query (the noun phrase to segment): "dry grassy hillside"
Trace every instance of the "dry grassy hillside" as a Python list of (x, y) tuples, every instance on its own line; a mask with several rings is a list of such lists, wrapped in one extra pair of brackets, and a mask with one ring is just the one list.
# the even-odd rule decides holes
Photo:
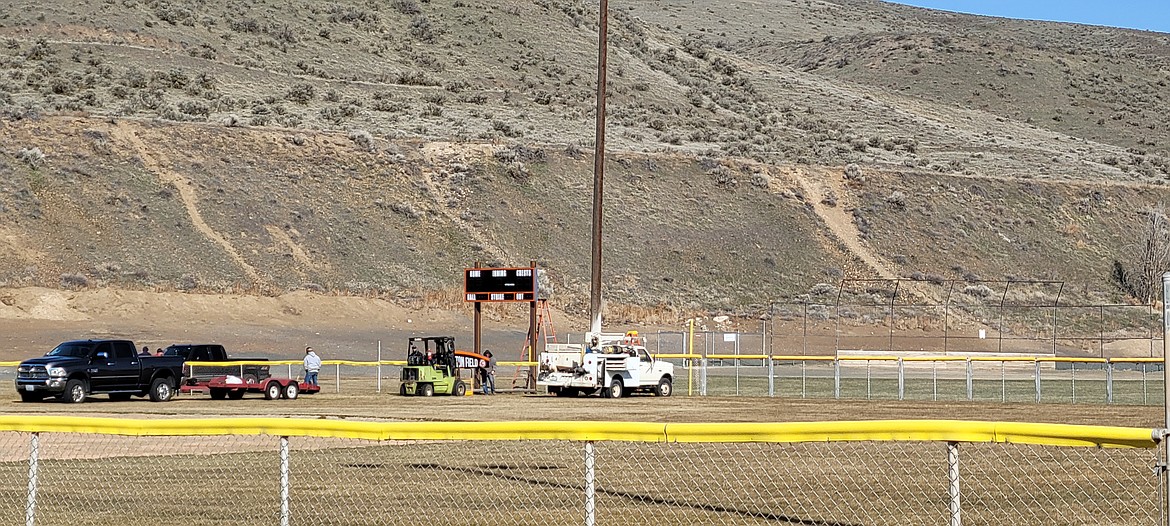
[[(0, 16), (0, 282), (10, 286), (162, 288), (272, 294), (298, 288), (409, 298), (459, 287), (459, 269), (477, 260), (493, 264), (538, 263), (549, 271), (559, 305), (571, 312), (584, 310), (588, 293), (596, 12), (568, 1), (253, 2), (137, 0), (43, 3), (9, 0)], [(668, 310), (755, 310), (770, 301), (797, 299), (819, 282), (875, 277), (1066, 280), (1102, 301), (1120, 299), (1111, 277), (1115, 260), (1131, 266), (1133, 245), (1145, 211), (1165, 201), (1170, 139), (1166, 127), (1170, 35), (952, 15), (866, 0), (688, 1), (612, 4), (611, 24), (605, 274), (609, 301)]]

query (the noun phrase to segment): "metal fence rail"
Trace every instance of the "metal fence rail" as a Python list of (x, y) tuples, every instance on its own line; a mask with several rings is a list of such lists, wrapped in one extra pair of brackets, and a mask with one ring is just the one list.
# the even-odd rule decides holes
[(282, 524), (382, 525), (387, 524), (863, 524), (871, 525), (1002, 524), (1151, 524), (1163, 517), (1158, 478), (1153, 473), (1161, 430), (1060, 425), (941, 421), (900, 421), (769, 424), (664, 424), (597, 422), (386, 423), (283, 419), (152, 420), (0, 416), (0, 522), (7, 524)]

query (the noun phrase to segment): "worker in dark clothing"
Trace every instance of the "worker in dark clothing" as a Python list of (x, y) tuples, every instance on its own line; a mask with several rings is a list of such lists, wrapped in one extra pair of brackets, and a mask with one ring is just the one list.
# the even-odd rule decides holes
[(483, 394), (488, 395), (495, 394), (495, 383), (496, 361), (491, 351), (486, 349), (483, 356), (487, 358), (487, 362), (482, 369), (482, 379), (481, 381)]

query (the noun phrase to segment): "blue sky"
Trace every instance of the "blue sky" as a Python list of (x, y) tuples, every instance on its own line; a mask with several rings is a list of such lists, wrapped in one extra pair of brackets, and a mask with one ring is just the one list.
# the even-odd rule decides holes
[(1170, 3), (1165, 0), (895, 0), (896, 3), (949, 11), (1022, 19), (1058, 21), (1131, 28), (1170, 33)]

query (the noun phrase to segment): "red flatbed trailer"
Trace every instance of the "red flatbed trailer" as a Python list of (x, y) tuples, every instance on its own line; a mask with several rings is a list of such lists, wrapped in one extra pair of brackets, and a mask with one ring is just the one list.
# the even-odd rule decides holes
[(209, 393), (212, 399), (221, 400), (226, 398), (235, 399), (242, 399), (246, 393), (263, 393), (266, 400), (271, 400), (280, 398), (295, 399), (302, 394), (312, 394), (321, 391), (319, 386), (306, 384), (295, 379), (290, 379), (270, 377), (262, 380), (254, 380), (250, 378), (241, 378), (233, 376), (220, 376), (211, 379), (204, 383), (199, 383), (192, 385), (183, 385), (179, 391), (186, 393), (205, 391)]

